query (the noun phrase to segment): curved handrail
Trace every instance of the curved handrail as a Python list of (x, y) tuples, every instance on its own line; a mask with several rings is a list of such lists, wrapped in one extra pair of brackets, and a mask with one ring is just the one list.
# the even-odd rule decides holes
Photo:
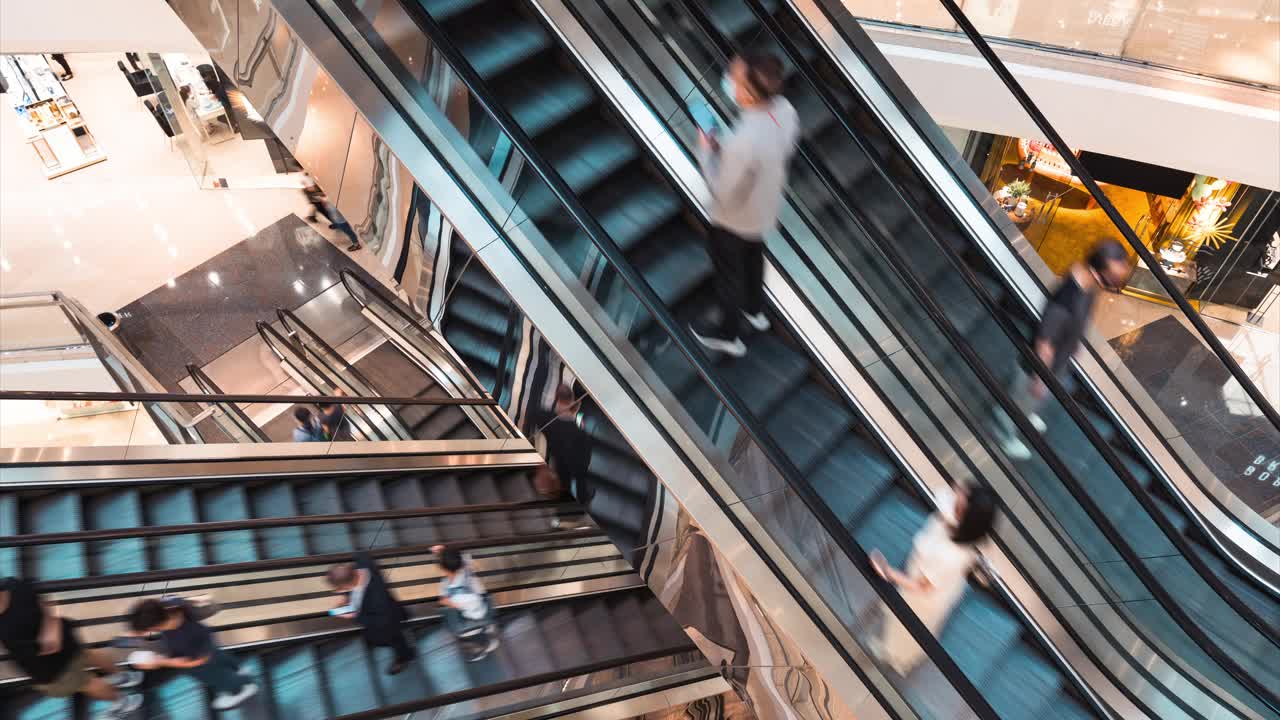
[[(271, 442), (262, 430), (236, 403), (216, 400), (211, 398), (208, 402), (227, 415), (231, 422), (239, 428), (253, 442)], [(211, 395), (224, 395), (222, 391), (214, 381), (197, 366), (193, 364), (187, 364), (186, 368), (192, 380), (202, 392)]]
[(525, 159), (527, 165), (550, 190), (637, 299), (719, 401), (738, 421), (742, 429), (761, 449), (770, 462), (786, 480), (790, 488), (807, 507), (876, 592), (880, 599), (898, 619), (968, 705), (969, 710), (982, 719), (999, 717), (934, 636), (923, 624), (897, 592), (870, 569), (870, 561), (866, 552), (852, 541), (838, 519), (803, 480), (799, 471), (772, 438), (758, 431), (762, 424), (751, 412), (736, 391), (729, 389), (709, 367), (704, 355), (697, 351), (687, 329), (677, 322), (670, 311), (596, 219), (587, 211), (568, 184), (548, 162), (507, 110), (493, 103), (486, 83), (456, 47), (429, 12), (415, 4), (404, 8), (431, 41), (434, 49), (442, 55), (482, 109), (488, 113)]

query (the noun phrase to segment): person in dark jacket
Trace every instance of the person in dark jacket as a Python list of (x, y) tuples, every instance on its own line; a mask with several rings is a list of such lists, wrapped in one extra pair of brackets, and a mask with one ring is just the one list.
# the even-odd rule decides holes
[[(1055, 376), (1061, 378), (1068, 372), (1072, 357), (1083, 340), (1098, 297), (1104, 292), (1119, 292), (1127, 281), (1131, 268), (1127, 251), (1118, 241), (1109, 239), (1098, 242), (1091, 250), (1085, 261), (1072, 265), (1048, 300), (1035, 331), (1032, 343), (1035, 354)], [(1039, 413), (1049, 390), (1039, 376), (1020, 368), (1016, 371), (1009, 394), (1037, 431), (1043, 432), (1047, 429)], [(1029, 458), (1032, 452), (1018, 436), (1011, 419), (998, 408), (995, 414), (1002, 447), (1010, 458), (1021, 460)]]
[(369, 553), (359, 551), (351, 562), (334, 566), (327, 573), (328, 582), (335, 592), (346, 596), (334, 612), (341, 617), (353, 620), (363, 627), (365, 640), (370, 646), (391, 648), (396, 655), (386, 672), (391, 675), (399, 674), (416, 657), (405, 636), (401, 625), (409, 619), (408, 614), (391, 592), (382, 574)]
[(212, 631), (196, 617), (192, 607), (179, 597), (142, 600), (134, 605), (128, 615), (128, 625), (131, 633), (138, 636), (159, 634), (166, 653), (155, 655), (150, 661), (130, 660), (134, 666), (146, 670), (165, 668), (185, 671), (208, 686), (215, 695), (211, 706), (218, 711), (231, 710), (258, 692), (258, 687), (249, 676), (240, 672), (240, 661), (217, 644)]
[(596, 492), (588, 475), (593, 443), (593, 438), (579, 426), (577, 416), (582, 402), (568, 384), (562, 384), (557, 388), (553, 416), (540, 429), (547, 442), (547, 460), (558, 475), (563, 485), (587, 511)]

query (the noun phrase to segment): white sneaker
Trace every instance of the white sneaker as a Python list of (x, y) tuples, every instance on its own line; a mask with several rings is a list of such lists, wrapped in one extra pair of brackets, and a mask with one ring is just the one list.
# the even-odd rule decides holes
[(484, 659), (494, 652), (499, 647), (500, 643), (499, 639), (492, 635), (486, 646), (482, 649), (475, 653), (470, 655), (466, 658), (467, 662), (477, 662)]
[(735, 357), (741, 357), (745, 356), (747, 350), (745, 345), (740, 338), (735, 337), (731, 340), (709, 336), (704, 336), (698, 333), (697, 330), (691, 327), (691, 331), (695, 339), (705, 347), (710, 350), (723, 353)]
[(760, 332), (764, 332), (770, 330), (771, 324), (766, 314), (763, 312), (752, 314), (742, 311), (743, 316), (755, 331)]
[(238, 692), (234, 694), (220, 694), (216, 696), (212, 703), (213, 709), (221, 711), (232, 709), (254, 695), (258, 692), (258, 686), (253, 683), (248, 683)]
[(1020, 461), (1024, 461), (1030, 458), (1032, 454), (1030, 449), (1017, 437), (1010, 436), (1000, 440), (1000, 444), (1004, 452), (1009, 459)]
[(1044, 420), (1036, 413), (1028, 413), (1027, 418), (1036, 431), (1041, 434), (1045, 433), (1047, 429), (1047, 426)]
[(107, 708), (101, 711), (95, 715), (95, 720), (119, 720), (127, 717), (141, 708), (144, 701), (142, 694), (138, 693), (131, 693), (121, 697)]
[(135, 687), (141, 684), (144, 679), (144, 673), (140, 671), (128, 670), (124, 670), (111, 675), (106, 678), (109, 683), (118, 689), (126, 689)]

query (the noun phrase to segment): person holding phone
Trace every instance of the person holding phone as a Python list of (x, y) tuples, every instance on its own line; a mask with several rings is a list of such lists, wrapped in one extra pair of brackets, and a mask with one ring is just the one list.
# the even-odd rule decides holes
[(733, 59), (723, 82), (725, 92), (742, 110), (735, 125), (725, 133), (714, 130), (714, 124), (699, 128), (699, 163), (711, 194), (711, 225), (708, 240), (720, 313), (719, 319), (690, 326), (695, 338), (708, 349), (741, 358), (747, 351), (741, 339), (746, 325), (759, 333), (769, 329), (770, 323), (764, 311), (763, 252), (764, 236), (776, 228), (789, 163), (799, 134), (798, 112), (781, 93), (784, 78), (782, 60), (769, 52), (747, 52)]
[(353, 561), (334, 566), (327, 573), (327, 581), (334, 591), (345, 597), (330, 614), (352, 620), (363, 627), (365, 641), (371, 647), (390, 647), (394, 653), (394, 660), (387, 670), (388, 675), (398, 675), (416, 656), (404, 635), (402, 625), (410, 616), (392, 593), (371, 555), (366, 552), (355, 553)]
[(239, 661), (216, 644), (211, 630), (196, 618), (194, 609), (183, 599), (170, 597), (161, 599), (148, 599), (135, 604), (128, 615), (128, 626), (135, 635), (159, 634), (166, 653), (147, 657), (146, 662), (134, 658), (133, 665), (142, 669), (168, 668), (185, 671), (208, 686), (214, 692), (213, 709), (221, 711), (233, 709), (258, 692), (258, 687), (251, 678), (239, 672)]

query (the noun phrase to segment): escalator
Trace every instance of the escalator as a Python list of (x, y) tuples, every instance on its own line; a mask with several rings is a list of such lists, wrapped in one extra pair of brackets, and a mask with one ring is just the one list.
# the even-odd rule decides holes
[[(525, 5), (517, 0), (450, 2), (387, 3), (414, 20), (492, 115), (471, 116), (468, 137), (481, 158), (491, 162), (498, 135), (510, 136), (528, 164), (538, 169), (517, 176), (511, 194), (571, 271), (591, 284), (591, 290), (695, 421), (720, 445), (731, 446), (738, 431), (735, 418), (725, 415), (719, 394), (687, 359), (682, 346), (668, 336), (674, 324), (647, 307), (637, 312), (618, 275), (632, 268), (680, 326), (696, 319), (712, 304), (711, 267), (702, 247), (705, 224), (655, 166), (595, 88)], [(845, 530), (863, 547), (882, 547), (894, 562), (904, 562), (912, 534), (923, 524), (929, 505), (879, 438), (832, 388), (824, 372), (787, 331), (777, 329), (746, 338), (748, 354), (741, 360), (716, 359), (714, 372), (728, 388), (751, 388), (742, 397), (743, 413), (781, 456), (789, 477), (804, 478), (834, 505)], [(974, 585), (941, 637), (945, 654), (976, 687), (969, 691), (994, 708), (985, 716), (1038, 717), (1051, 708), (1060, 718), (1094, 714), (1066, 672), (1048, 655), (1021, 615), (994, 593)], [(903, 680), (906, 695), (925, 707), (936, 678), (920, 672)], [(768, 502), (788, 502), (768, 477), (754, 491)], [(342, 10), (371, 37), (381, 18), (371, 23), (345, 3)], [(602, 251), (625, 258), (626, 265), (600, 268)], [(798, 557), (800, 565), (821, 559)]]
[[(905, 157), (785, 3), (719, 0), (705, 5), (682, 2), (648, 2), (662, 26), (712, 38), (712, 43), (681, 42), (694, 68), (723, 67), (726, 57), (747, 47), (767, 47), (790, 61), (789, 96), (807, 119), (804, 146), (822, 183), (811, 183), (803, 170), (798, 175), (799, 193), (813, 198), (818, 184), (843, 191), (836, 202), (814, 208), (823, 225), (839, 229), (850, 264), (878, 298), (902, 298), (891, 304), (900, 323), (961, 399), (986, 397), (979, 374), (964, 372), (969, 359), (918, 329), (930, 327), (931, 316), (909, 298), (926, 292), (986, 367), (988, 379), (1002, 382), (1019, 372), (1020, 362), (1031, 364), (1026, 339), (1034, 317), (1018, 303), (999, 272), (976, 247), (966, 230)], [(1125, 576), (1116, 575), (1114, 551), (1099, 543), (1090, 548), (1090, 558), (1111, 573), (1112, 587), (1124, 588), (1128, 609), (1176, 654), (1232, 694), (1257, 696), (1251, 707), (1262, 713), (1276, 712), (1278, 675), (1265, 659), (1280, 652), (1280, 605), (1273, 586), (1204, 531), (1140, 448), (1116, 426), (1104, 402), (1086, 378), (1072, 377), (1063, 384), (1068, 402), (1051, 402), (1044, 414), (1047, 444), (1059, 455), (1088, 498), (1076, 501), (1034, 461), (1022, 464), (1022, 478), (1054, 509), (1094, 505), (1094, 513), (1066, 509), (1058, 517), (1073, 537), (1106, 542), (1092, 526), (1108, 524), (1128, 548)], [(885, 265), (873, 244), (886, 249), (916, 280), (902, 288), (884, 281), (894, 273), (870, 270)], [(1177, 631), (1177, 625), (1202, 627), (1216, 650), (1204, 651), (1205, 638)], [(990, 416), (990, 409), (970, 403), (974, 417)], [(1133, 581), (1148, 587), (1134, 595)], [(853, 208), (853, 224), (844, 211)], [(869, 236), (861, 248), (854, 241)]]
[[(465, 663), (451, 634), (440, 624), (437, 605), (441, 574), (426, 547), (391, 547), (371, 551), (411, 617), (406, 631), (420, 658), (401, 675), (385, 675), (389, 650), (367, 647), (351, 623), (327, 616), (335, 598), (323, 580), (329, 564), (350, 559), (350, 551), (237, 566), (199, 567), (148, 574), (149, 588), (168, 588), (189, 597), (212, 594), (220, 608), (210, 621), (220, 645), (237, 655), (261, 692), (228, 716), (247, 718), (380, 718), (445, 707), (477, 717), (519, 710), (534, 718), (545, 703), (598, 702), (617, 694), (631, 696), (715, 678), (717, 673), (598, 531), (543, 532), (523, 537), (451, 541), (470, 554), (496, 605), (500, 648), (481, 662)], [(114, 645), (120, 614), (138, 598), (136, 584), (110, 577), (70, 581), (40, 580), (37, 588), (59, 600), (66, 613), (77, 618), (83, 639), (92, 646)], [(157, 670), (146, 675), (143, 716), (151, 718), (212, 718), (207, 690), (188, 676)], [(8, 720), (66, 720), (83, 717), (97, 708), (62, 698), (44, 698), (24, 688), (24, 680), (7, 669), (0, 681), (0, 716)]]
[[(225, 434), (236, 442), (272, 442), (271, 438), (235, 403), (213, 401), (208, 404), (214, 410), (211, 419), (222, 429)], [(220, 395), (224, 394), (220, 387), (201, 369), (194, 365), (188, 364), (186, 368), (189, 376), (200, 392), (212, 395)]]

